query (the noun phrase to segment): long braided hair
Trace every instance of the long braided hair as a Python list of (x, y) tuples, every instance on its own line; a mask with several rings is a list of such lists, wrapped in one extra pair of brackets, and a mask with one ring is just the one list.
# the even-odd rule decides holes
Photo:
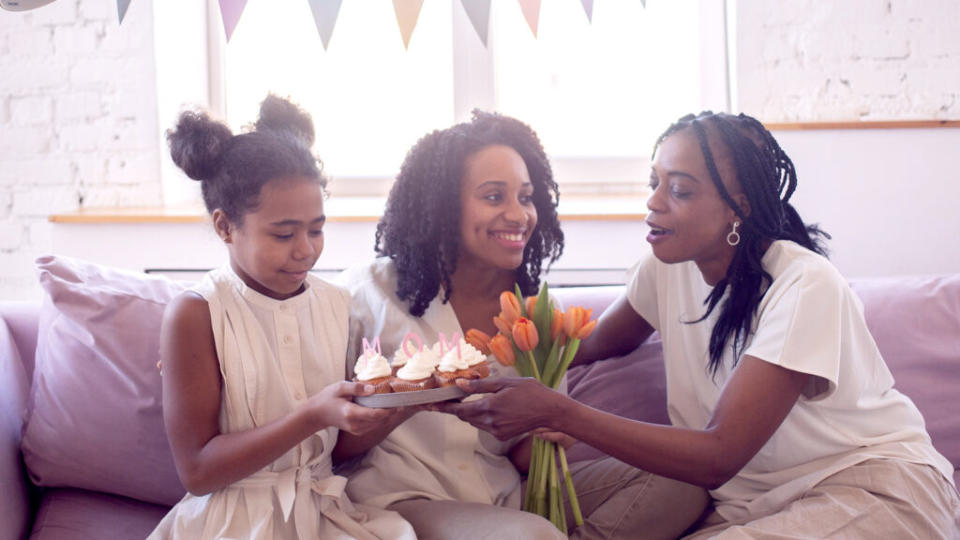
[[(718, 282), (705, 300), (706, 314), (689, 324), (702, 322), (714, 311), (729, 287), (731, 293), (722, 304), (720, 313), (710, 335), (708, 370), (714, 375), (720, 365), (723, 351), (731, 339), (735, 366), (752, 329), (753, 315), (773, 278), (760, 264), (767, 242), (780, 239), (789, 240), (826, 257), (827, 253), (821, 237), (831, 238), (815, 224), (806, 225), (789, 201), (797, 186), (797, 176), (793, 163), (766, 128), (757, 120), (744, 114), (734, 115), (704, 111), (697, 115), (684, 116), (671, 126), (658, 138), (655, 149), (668, 137), (682, 130), (693, 129), (702, 151), (709, 174), (720, 195), (741, 220), (740, 240), (725, 277)], [(749, 203), (749, 215), (735, 202), (724, 185), (708, 142), (712, 135), (728, 150), (737, 179)]]
[(393, 259), (398, 274), (397, 297), (407, 302), (411, 315), (421, 316), (443, 287), (443, 302), (448, 301), (452, 292), (451, 276), (455, 272), (460, 249), (460, 194), (465, 162), (470, 155), (490, 145), (504, 145), (512, 148), (522, 157), (534, 188), (532, 198), (539, 218), (523, 253), (523, 262), (516, 270), (516, 281), (525, 295), (535, 294), (539, 287), (542, 261), (554, 262), (562, 253), (564, 239), (556, 211), (559, 194), (548, 159), (537, 135), (529, 126), (511, 117), (474, 110), (472, 120), (424, 135), (409, 151), (389, 196), (384, 214), (376, 227), (375, 252)]

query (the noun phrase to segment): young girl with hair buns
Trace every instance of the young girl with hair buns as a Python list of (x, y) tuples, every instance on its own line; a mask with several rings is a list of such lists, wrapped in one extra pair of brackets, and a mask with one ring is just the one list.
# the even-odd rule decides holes
[(310, 116), (289, 102), (270, 95), (261, 105), (260, 116), (252, 131), (237, 135), (202, 113), (184, 112), (168, 136), (173, 161), (192, 179), (198, 180), (216, 232), (228, 249), (230, 263), (207, 274), (194, 288), (175, 298), (167, 308), (161, 330), (164, 419), (178, 474), (189, 492), (164, 518), (149, 538), (416, 538), (410, 525), (394, 512), (353, 504), (344, 492), (347, 479), (333, 474), (330, 457), (340, 430), (361, 436), (388, 419), (392, 412), (353, 405), (352, 396), (371, 394), (372, 388), (344, 381), (349, 309), (349, 293), (308, 273), (323, 249), (325, 179), (310, 149), (315, 134)]

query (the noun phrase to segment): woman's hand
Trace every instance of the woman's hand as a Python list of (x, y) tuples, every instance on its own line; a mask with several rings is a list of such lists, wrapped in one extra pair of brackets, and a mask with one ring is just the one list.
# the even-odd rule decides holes
[(490, 433), (502, 441), (541, 427), (551, 427), (553, 421), (561, 413), (562, 403), (568, 397), (549, 388), (532, 378), (497, 378), (499, 379), (457, 380), (457, 386), (471, 394), (492, 394), (481, 399), (467, 402), (446, 402), (431, 404), (431, 410), (453, 414), (474, 426)]
[(353, 435), (362, 435), (374, 430), (385, 423), (391, 422), (393, 418), (404, 414), (403, 409), (377, 409), (364, 407), (353, 403), (352, 397), (371, 395), (374, 389), (372, 385), (367, 385), (358, 382), (342, 381), (328, 386), (310, 398), (306, 405), (312, 412), (320, 430), (328, 426), (333, 426)]
[(533, 432), (536, 436), (544, 440), (558, 444), (566, 450), (579, 441), (575, 438), (562, 432), (549, 430), (550, 429), (539, 428)]

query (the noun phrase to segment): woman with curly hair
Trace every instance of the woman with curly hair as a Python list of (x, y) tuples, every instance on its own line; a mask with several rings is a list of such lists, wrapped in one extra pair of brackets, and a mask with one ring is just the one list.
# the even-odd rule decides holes
[(664, 132), (654, 148), (648, 204), (650, 254), (639, 262), (622, 296), (603, 313), (593, 334), (579, 350), (575, 363), (586, 363), (629, 353), (657, 331), (662, 339), (670, 426), (639, 422), (589, 408), (527, 379), (460, 381), (465, 390), (488, 395), (483, 399), (437, 406), (503, 438), (538, 428), (566, 433), (646, 471), (708, 488), (714, 504), (690, 539), (805, 538), (957, 538), (960, 531), (960, 500), (952, 479), (953, 465), (932, 446), (922, 415), (910, 399), (896, 390), (894, 381), (867, 326), (860, 300), (826, 257), (820, 228), (804, 223), (790, 200), (798, 185), (794, 164), (766, 128), (754, 117), (706, 112), (681, 118)]
[[(379, 338), (384, 354), (392, 354), (408, 332), (416, 332), (427, 342), (472, 328), (495, 334), (493, 318), (500, 310), (499, 293), (518, 284), (526, 296), (537, 293), (543, 262), (553, 263), (563, 251), (563, 236), (557, 216), (558, 189), (545, 153), (535, 132), (518, 120), (497, 114), (475, 112), (471, 121), (427, 134), (411, 149), (402, 166), (376, 233), (376, 250), (380, 257), (368, 266), (348, 270), (341, 279), (351, 291), (351, 342)], [(450, 415), (411, 408), (398, 412), (376, 432), (360, 437), (342, 436), (334, 458), (344, 459), (365, 454), (349, 483), (349, 495), (359, 502), (394, 509), (411, 522), (420, 538), (563, 538), (557, 529), (542, 517), (520, 511), (521, 473), (529, 464), (529, 437), (519, 436), (503, 442)], [(648, 486), (637, 470), (612, 458), (580, 465), (574, 473), (586, 524), (574, 532), (574, 537), (637, 537), (634, 517), (643, 513), (630, 506)], [(680, 488), (678, 496), (687, 497), (686, 488), (707, 501), (701, 489), (667, 480)]]

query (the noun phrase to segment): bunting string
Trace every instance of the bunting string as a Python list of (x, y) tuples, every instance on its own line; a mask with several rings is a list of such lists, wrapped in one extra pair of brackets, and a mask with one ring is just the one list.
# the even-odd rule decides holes
[[(328, 47), (339, 15), (342, 0), (306, 0), (309, 4), (314, 21), (325, 51)], [(391, 0), (404, 47), (408, 48), (423, 4), (423, 0)], [(487, 47), (491, 4), (492, 0), (459, 0), (482, 44)], [(227, 42), (231, 38), (248, 0), (218, 0), (222, 20)], [(542, 0), (516, 0), (527, 23), (536, 38), (537, 33)], [(119, 23), (123, 22), (132, 0), (117, 0), (117, 7)], [(588, 21), (592, 22), (594, 0), (580, 0)], [(646, 8), (646, 0), (639, 0), (642, 6)]]

